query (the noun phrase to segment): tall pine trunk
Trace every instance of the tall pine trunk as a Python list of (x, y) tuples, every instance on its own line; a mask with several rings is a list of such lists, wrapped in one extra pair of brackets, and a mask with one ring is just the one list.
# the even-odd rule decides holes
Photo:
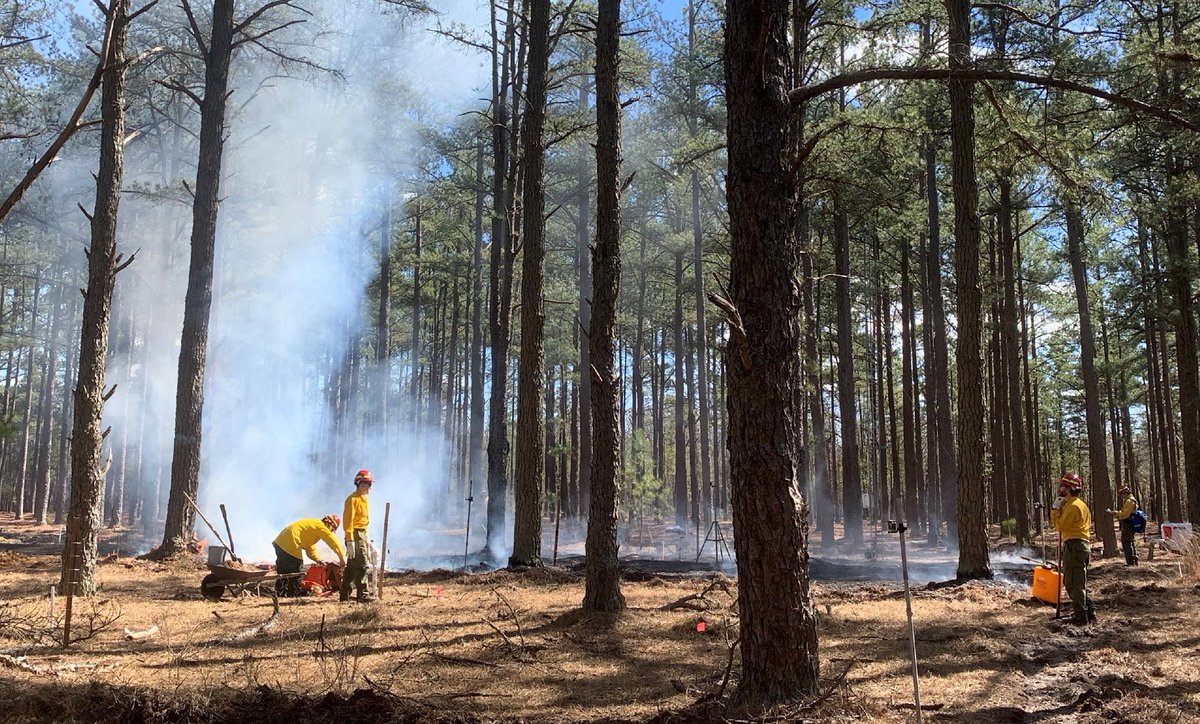
[[(978, 214), (978, 187), (976, 178), (973, 94), (973, 82), (958, 79), (949, 81), (953, 190), (955, 213), (955, 259), (958, 338), (956, 350), (958, 405), (956, 465), (958, 470), (957, 513), (959, 553), (957, 574), (960, 579), (991, 577), (984, 506), (983, 463), (983, 386), (980, 350), (981, 338), (982, 298), (979, 275), (980, 226)], [(949, 17), (950, 69), (961, 70), (971, 69), (970, 0), (946, 0)]]
[[(579, 349), (579, 362), (576, 369), (579, 388), (579, 439), (578, 512), (581, 517), (586, 517), (591, 485), (590, 480), (593, 466), (592, 399), (591, 346), (585, 335), (591, 329), (592, 301), (588, 298), (592, 293), (592, 262), (589, 250), (590, 182), (591, 173), (588, 161), (587, 146), (586, 142), (581, 144), (577, 174), (577, 192), (578, 211), (576, 222), (576, 255), (578, 290), (578, 325), (576, 337), (580, 338)], [(578, 108), (581, 115), (586, 117), (589, 111), (587, 83), (585, 78), (580, 81), (578, 92)]]
[(735, 698), (743, 704), (765, 704), (816, 695), (819, 681), (816, 623), (809, 587), (806, 509), (799, 494), (798, 466), (801, 369), (801, 300), (797, 283), (801, 252), (796, 237), (796, 178), (799, 174), (788, 154), (791, 107), (786, 91), (788, 72), (788, 0), (764, 0), (760, 3), (727, 2), (724, 53), (729, 116), (728, 129), (729, 169), (726, 188), (731, 230), (730, 295), (725, 305), (731, 328), (727, 368), (731, 489), (740, 593), (742, 676)]
[[(88, 283), (84, 295), (78, 374), (74, 397), (74, 419), (71, 447), (71, 492), (66, 541), (62, 556), (62, 591), (90, 596), (96, 592), (97, 536), (102, 523), (104, 472), (101, 465), (103, 438), (101, 420), (105, 398), (105, 373), (112, 299), (120, 258), (116, 252), (117, 219), (123, 168), (125, 61), (129, 0), (111, 0), (106, 21), (112, 25), (112, 37), (102, 83), (100, 160), (96, 181), (95, 207), (91, 220), (91, 242), (88, 255)], [(67, 579), (73, 582), (73, 592), (65, 584)]]
[(854, 355), (850, 283), (850, 244), (848, 222), (845, 210), (838, 207), (835, 201), (834, 224), (836, 270), (838, 373), (838, 402), (841, 426), (843, 484), (842, 493), (844, 539), (853, 545), (862, 541), (862, 488), (858, 444), (857, 413), (855, 395)]
[(190, 262), (179, 361), (170, 495), (163, 538), (157, 555), (167, 556), (183, 552), (195, 521), (194, 512), (187, 498), (195, 499), (199, 485), (204, 395), (204, 380), (212, 295), (221, 170), (226, 125), (225, 112), (229, 95), (228, 86), (234, 29), (234, 0), (214, 0), (211, 37), (205, 53), (205, 89), (200, 108), (201, 123), (199, 153), (193, 208)]
[(518, 368), (518, 397), (513, 550), (509, 562), (510, 566), (541, 565), (541, 498), (544, 484), (541, 390), (544, 378), (544, 330), (545, 155), (543, 132), (545, 122), (549, 47), (549, 0), (530, 0), (528, 79), (522, 136), (524, 169), (523, 173), (521, 315), (521, 341)]
[(489, 330), (491, 370), (488, 409), (487, 478), (487, 549), (492, 559), (499, 559), (505, 547), (509, 448), (506, 406), (509, 370), (509, 349), (511, 341), (511, 292), (513, 261), (510, 222), (510, 185), (508, 88), (511, 64), (510, 51), (514, 37), (513, 9), (509, 4), (504, 43), (504, 59), (500, 60), (501, 49), (496, 30), (496, 4), (492, 2), (493, 96), (493, 117), (492, 130), (493, 170), (489, 289)]
[[(686, 470), (685, 416), (684, 367), (683, 325), (682, 308), (683, 259), (683, 251), (678, 249), (675, 253), (674, 299), (675, 297), (673, 362), (674, 420), (674, 487), (676, 522), (678, 526), (686, 528), (688, 524), (688, 487)], [(698, 499), (692, 496), (692, 521), (697, 527), (700, 523)]]
[(483, 220), (486, 191), (484, 180), (484, 140), (480, 137), (476, 150), (475, 180), (476, 188), (474, 231), (474, 243), (472, 249), (471, 288), (471, 338), (469, 354), (469, 421), (467, 462), (467, 476), (472, 496), (475, 484), (483, 482), (484, 386), (483, 362), (482, 313), (485, 299), (483, 292), (483, 265), (484, 227)]
[(1021, 349), (1019, 343), (1019, 312), (1016, 280), (1020, 271), (1016, 266), (1018, 240), (1012, 224), (1011, 182), (1006, 178), (999, 180), (1000, 202), (999, 235), (1001, 272), (1003, 277), (1002, 332), (1003, 353), (1005, 361), (1007, 399), (1005, 405), (1010, 433), (1007, 438), (1008, 456), (1009, 507), (1016, 520), (1016, 539), (1019, 544), (1028, 541), (1030, 537), (1027, 453), (1024, 412), (1021, 396)]
[(1065, 200), (1063, 204), (1067, 230), (1068, 254), (1074, 282), (1079, 320), (1080, 363), (1085, 395), (1085, 413), (1088, 443), (1089, 472), (1088, 487), (1090, 491), (1096, 532), (1103, 542), (1105, 557), (1115, 556), (1118, 552), (1112, 514), (1104, 511), (1113, 507), (1113, 497), (1110, 482), (1098, 374), (1095, 368), (1096, 346), (1089, 308), (1087, 275), (1082, 251), (1084, 232), (1082, 212), (1073, 204)]
[(588, 340), (593, 380), (592, 429), (593, 433), (592, 468), (586, 547), (586, 575), (583, 608), (588, 611), (619, 612), (626, 607), (621, 591), (617, 555), (617, 480), (620, 455), (620, 439), (618, 401), (621, 390), (614, 368), (614, 340), (621, 269), (620, 242), (620, 104), (618, 83), (620, 22), (620, 0), (599, 0), (596, 31), (597, 201), (597, 229), (593, 263), (592, 314)]
[(1179, 198), (1180, 190), (1170, 190), (1169, 196), (1166, 238), (1168, 280), (1173, 306), (1171, 317), (1174, 324), (1180, 413), (1182, 420), (1181, 431), (1184, 465), (1184, 484), (1187, 504), (1186, 515), (1193, 524), (1200, 525), (1200, 371), (1197, 367), (1197, 349), (1192, 282), (1192, 269), (1187, 238), (1186, 209)]

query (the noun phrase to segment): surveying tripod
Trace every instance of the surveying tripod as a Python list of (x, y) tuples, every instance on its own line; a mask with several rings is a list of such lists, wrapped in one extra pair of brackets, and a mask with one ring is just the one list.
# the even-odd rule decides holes
[[(704, 549), (710, 541), (714, 546), (715, 561), (718, 566), (722, 564), (723, 558), (733, 560), (730, 552), (720, 523), (717, 514), (715, 497), (709, 495), (712, 502), (710, 513), (712, 521), (709, 526), (703, 543), (698, 547), (696, 561), (698, 562), (703, 554)], [(713, 484), (709, 483), (710, 491)], [(697, 529), (699, 524), (697, 517)]]

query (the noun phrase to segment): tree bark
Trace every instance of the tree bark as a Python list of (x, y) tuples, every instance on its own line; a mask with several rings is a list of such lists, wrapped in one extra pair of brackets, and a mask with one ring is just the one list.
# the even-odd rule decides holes
[[(955, 233), (956, 296), (958, 319), (958, 343), (956, 349), (958, 400), (957, 438), (958, 502), (957, 514), (959, 551), (957, 574), (960, 579), (991, 577), (984, 512), (983, 459), (983, 427), (982, 366), (980, 354), (982, 301), (979, 277), (980, 233), (975, 158), (973, 83), (957, 77), (949, 82)], [(970, 0), (946, 0), (949, 16), (950, 72), (971, 70)]]
[(1168, 193), (1166, 244), (1168, 255), (1168, 279), (1173, 305), (1171, 312), (1175, 332), (1177, 371), (1184, 467), (1184, 482), (1187, 504), (1186, 516), (1195, 525), (1200, 525), (1200, 371), (1197, 366), (1197, 350), (1191, 270), (1187, 237), (1186, 211), (1178, 189), (1170, 189)]
[[(674, 297), (675, 301), (673, 362), (674, 420), (674, 485), (676, 524), (684, 528), (688, 528), (688, 491), (686, 458), (685, 423), (684, 358), (682, 300), (683, 266), (683, 250), (676, 250), (675, 255)], [(700, 522), (699, 499), (692, 495), (691, 504), (692, 516), (694, 525), (699, 526)]]
[(523, 255), (521, 289), (521, 341), (518, 371), (518, 396), (514, 536), (509, 566), (541, 566), (541, 501), (544, 479), (541, 392), (544, 376), (544, 329), (545, 154), (543, 135), (546, 111), (550, 0), (530, 0), (528, 75), (523, 131)]
[(504, 47), (504, 60), (500, 61), (500, 44), (496, 32), (496, 3), (492, 3), (493, 105), (492, 141), (493, 169), (489, 289), (490, 304), (489, 327), (491, 369), (488, 410), (487, 479), (487, 549), (492, 560), (500, 560), (506, 543), (506, 523), (509, 445), (506, 409), (511, 335), (511, 292), (513, 261), (509, 218), (511, 190), (507, 182), (511, 173), (509, 155), (510, 137), (507, 92), (509, 84), (510, 56), (515, 31), (511, 3), (508, 8)]
[[(710, 422), (707, 370), (708, 361), (706, 313), (704, 291), (703, 234), (700, 211), (700, 185), (698, 169), (692, 168), (690, 176), (691, 204), (691, 221), (693, 244), (693, 279), (697, 334), (696, 343), (698, 382), (698, 396), (700, 434), (699, 455), (699, 480), (702, 514), (705, 518), (710, 517), (714, 509), (713, 490), (708, 439)], [(697, 4), (694, 0), (688, 3), (688, 84), (687, 91), (689, 136), (695, 140), (699, 131), (700, 102), (698, 95), (696, 44), (696, 10)]]
[[(592, 302), (588, 297), (593, 291), (591, 254), (589, 250), (590, 176), (586, 141), (581, 144), (577, 182), (576, 257), (578, 284), (578, 328), (585, 336), (591, 328)], [(579, 473), (578, 486), (579, 492), (578, 505), (580, 517), (587, 517), (587, 507), (590, 501), (590, 478), (592, 471), (593, 437), (591, 347), (589, 340), (583, 337), (579, 345), (579, 362), (576, 369), (579, 388)], [(586, 78), (581, 80), (578, 91), (578, 106), (580, 114), (586, 116), (589, 110)]]
[(599, 0), (596, 31), (597, 203), (597, 229), (593, 263), (592, 314), (588, 340), (593, 378), (592, 428), (594, 437), (587, 538), (585, 546), (586, 568), (583, 610), (616, 613), (625, 609), (625, 601), (620, 589), (617, 536), (617, 498), (620, 439), (618, 400), (621, 390), (614, 368), (614, 339), (621, 271), (620, 240), (620, 103), (618, 86), (620, 21), (620, 0)]
[(1016, 279), (1020, 271), (1016, 266), (1018, 239), (1012, 228), (1011, 182), (1007, 178), (999, 179), (1000, 207), (999, 230), (1001, 270), (1003, 278), (1003, 292), (1002, 318), (1007, 398), (1006, 409), (1010, 434), (1008, 438), (1008, 460), (1009, 506), (1016, 518), (1016, 539), (1019, 545), (1030, 541), (1029, 484), (1026, 436), (1024, 424), (1024, 410), (1021, 397), (1021, 351), (1018, 341), (1020, 336)]
[(802, 252), (802, 274), (801, 291), (804, 314), (804, 364), (806, 397), (811, 426), (811, 438), (812, 468), (814, 496), (809, 505), (813, 512), (823, 548), (831, 549), (835, 541), (835, 516), (836, 504), (832, 487), (829, 459), (825, 445), (827, 435), (824, 412), (823, 391), (820, 376), (820, 361), (817, 329), (819, 322), (815, 309), (815, 299), (818, 293), (814, 260), (819, 251), (808, 237), (808, 210), (800, 203), (797, 213), (800, 236), (798, 243), (808, 246)]
[(47, 339), (47, 345), (43, 376), (43, 390), (39, 398), (39, 414), (37, 455), (34, 480), (35, 484), (34, 501), (32, 512), (35, 522), (40, 525), (47, 525), (51, 477), (50, 461), (53, 436), (55, 379), (57, 375), (58, 349), (58, 339), (61, 331), (62, 317), (66, 314), (64, 300), (66, 285), (59, 282)]
[(204, 395), (204, 382), (212, 293), (222, 159), (226, 127), (225, 111), (229, 95), (228, 84), (233, 43), (234, 17), (234, 0), (213, 0), (212, 35), (205, 54), (205, 93), (200, 107), (201, 123), (199, 157), (193, 206), (190, 265), (180, 349), (170, 494), (163, 538), (157, 555), (164, 557), (183, 552), (194, 525), (194, 511), (186, 498), (196, 499), (199, 483)]
[(25, 390), (18, 458), (16, 465), (16, 474), (14, 496), (14, 504), (15, 520), (24, 519), (26, 508), (26, 494), (30, 478), (29, 463), (30, 438), (34, 435), (36, 423), (34, 416), (33, 404), (38, 348), (36, 341), (39, 323), (38, 317), (42, 286), (40, 274), (34, 278), (32, 307), (30, 312), (29, 341), (24, 378)]
[[(97, 536), (102, 523), (104, 473), (101, 463), (104, 434), (101, 429), (105, 393), (105, 376), (112, 297), (120, 260), (116, 252), (117, 217), (123, 168), (125, 57), (129, 0), (111, 0), (108, 10), (112, 27), (112, 37), (102, 85), (101, 115), (102, 119), (100, 155), (94, 211), (91, 220), (91, 242), (88, 255), (88, 282), (84, 298), (77, 383), (74, 395), (74, 420), (71, 447), (71, 494), (66, 539), (62, 556), (61, 591), (89, 596), (96, 592)], [(65, 585), (68, 580), (72, 581), (73, 591)]]
[(469, 411), (468, 471), (467, 476), (473, 492), (475, 483), (483, 482), (484, 461), (483, 450), (484, 420), (484, 385), (483, 362), (482, 313), (485, 300), (482, 281), (483, 269), (482, 251), (484, 244), (484, 226), (483, 222), (486, 188), (484, 181), (484, 141), (481, 137), (477, 145), (475, 173), (476, 191), (474, 229), (474, 244), (472, 249), (471, 338), (469, 357), (470, 392)]
[[(937, 185), (937, 152), (932, 140), (928, 137), (923, 145), (926, 177), (928, 244), (925, 262), (930, 303), (928, 309), (932, 340), (932, 351), (926, 357), (927, 388), (933, 388), (927, 402), (927, 414), (936, 421), (938, 474), (942, 504), (940, 513), (947, 526), (947, 537), (957, 540), (957, 483), (958, 477), (948, 373), (948, 348), (942, 279), (942, 262), (939, 201)], [(933, 110), (927, 109), (927, 125), (933, 134)]]
[(836, 265), (835, 287), (837, 300), (838, 395), (841, 429), (843, 483), (842, 494), (844, 539), (850, 544), (861, 544), (863, 514), (861, 476), (858, 443), (858, 423), (855, 394), (854, 355), (850, 285), (850, 242), (847, 216), (845, 210), (838, 207), (835, 201), (834, 226)]
[(740, 595), (742, 678), (735, 696), (738, 703), (759, 705), (816, 695), (819, 681), (816, 623), (809, 589), (806, 508), (799, 494), (798, 467), (800, 398), (801, 299), (796, 281), (800, 268), (800, 249), (795, 236), (796, 174), (787, 152), (790, 108), (785, 85), (788, 69), (788, 0), (751, 2), (727, 2), (724, 52), (728, 109), (729, 170), (726, 189), (731, 227), (730, 308), (731, 339), (727, 367), (731, 485)]
[(1064, 201), (1063, 206), (1067, 229), (1068, 255), (1074, 282), (1079, 320), (1080, 362), (1085, 394), (1085, 412), (1088, 442), (1089, 474), (1088, 486), (1091, 492), (1096, 533), (1103, 542), (1105, 557), (1116, 556), (1119, 551), (1113, 524), (1113, 515), (1104, 511), (1112, 508), (1113, 498), (1110, 481), (1099, 386), (1099, 377), (1095, 368), (1096, 345), (1089, 308), (1087, 275), (1082, 250), (1084, 233), (1083, 218), (1079, 209), (1069, 201)]

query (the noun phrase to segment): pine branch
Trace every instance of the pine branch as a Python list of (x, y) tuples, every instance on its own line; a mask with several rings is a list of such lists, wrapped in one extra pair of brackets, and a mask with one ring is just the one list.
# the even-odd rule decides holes
[(987, 80), (1017, 82), (1072, 91), (1099, 98), (1132, 111), (1151, 116), (1193, 130), (1200, 130), (1200, 125), (1167, 109), (1160, 108), (1126, 96), (1061, 78), (1006, 70), (933, 68), (923, 67), (886, 67), (868, 69), (840, 74), (822, 82), (796, 88), (789, 92), (789, 99), (794, 109), (806, 102), (827, 93), (863, 83), (886, 80), (904, 81), (913, 80), (939, 80), (982, 81)]

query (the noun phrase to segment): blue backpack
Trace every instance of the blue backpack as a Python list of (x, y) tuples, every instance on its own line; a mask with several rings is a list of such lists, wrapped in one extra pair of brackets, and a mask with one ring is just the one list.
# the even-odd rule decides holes
[(1146, 521), (1146, 516), (1143, 510), (1137, 509), (1131, 514), (1130, 518), (1132, 529), (1135, 533), (1142, 533), (1145, 531)]

